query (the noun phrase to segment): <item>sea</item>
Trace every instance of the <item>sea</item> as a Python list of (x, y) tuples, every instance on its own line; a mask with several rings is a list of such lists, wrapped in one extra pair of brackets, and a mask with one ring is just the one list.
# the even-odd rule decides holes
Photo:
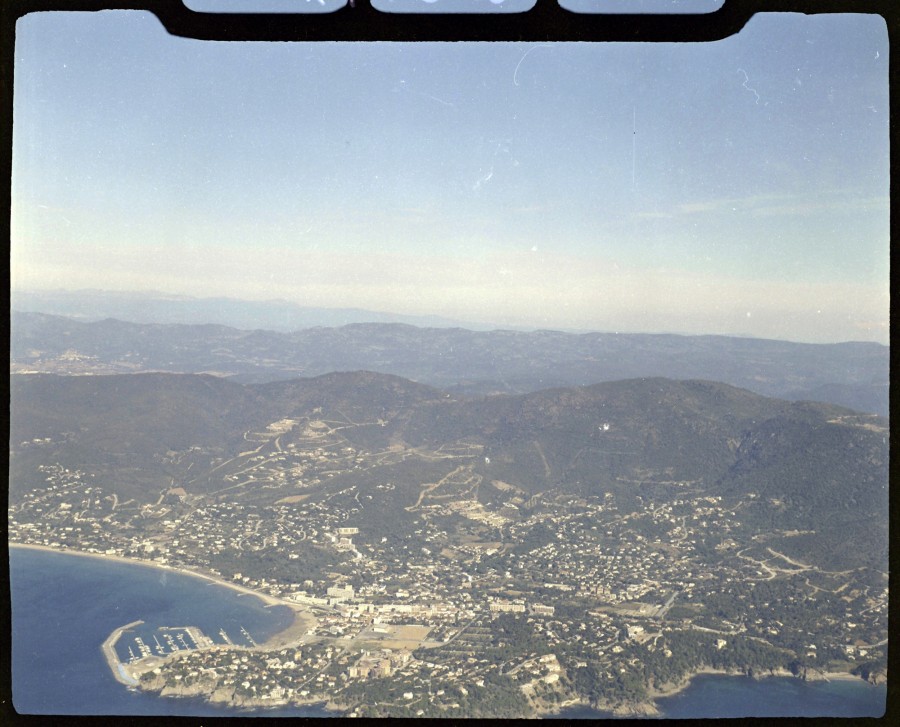
[[(32, 549), (10, 548), (10, 582), (12, 601), (12, 700), (19, 714), (231, 717), (249, 713), (210, 704), (201, 699), (162, 697), (129, 689), (114, 679), (100, 649), (112, 630), (141, 619), (145, 623), (122, 638), (144, 633), (146, 642), (166, 627), (194, 626), (218, 642), (220, 629), (233, 636), (245, 633), (259, 643), (289, 624), (292, 616), (287, 608), (266, 606), (261, 600), (189, 575), (141, 565)], [(755, 680), (743, 677), (700, 675), (681, 693), (656, 701), (664, 718), (767, 717), (877, 717), (885, 713), (886, 685), (873, 686), (861, 681), (803, 682), (797, 679), (777, 677)], [(254, 715), (270, 717), (331, 717), (336, 715), (315, 705), (258, 710)], [(572, 707), (555, 716), (570, 719), (608, 719), (613, 715), (583, 707)]]
[[(861, 679), (857, 681), (841, 680), (806, 682), (790, 677), (770, 677), (757, 680), (749, 677), (702, 674), (694, 678), (686, 689), (672, 696), (657, 699), (656, 704), (662, 719), (769, 718), (796, 718), (819, 717), (847, 718), (880, 717), (884, 715), (886, 704), (886, 685), (870, 685)], [(615, 717), (609, 713), (585, 707), (571, 707), (552, 717), (566, 719), (610, 719)]]
[[(115, 629), (139, 620), (146, 622), (132, 633), (143, 633), (149, 643), (155, 628), (195, 626), (219, 643), (220, 628), (241, 644), (242, 628), (258, 643), (290, 624), (293, 616), (287, 607), (269, 607), (260, 599), (199, 578), (164, 569), (97, 558), (22, 548), (10, 548), (12, 702), (17, 713), (38, 715), (229, 716), (244, 714), (236, 710), (210, 704), (199, 698), (170, 698), (133, 690), (114, 680), (100, 647)], [(315, 717), (334, 716), (316, 705), (299, 708), (275, 708), (256, 712), (262, 716)]]

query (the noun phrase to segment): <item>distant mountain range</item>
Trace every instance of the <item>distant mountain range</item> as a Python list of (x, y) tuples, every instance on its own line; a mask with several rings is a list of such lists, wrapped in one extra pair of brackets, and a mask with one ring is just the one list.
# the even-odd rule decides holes
[[(424, 483), (459, 464), (443, 464), (439, 453), (472, 449), (484, 454), (468, 460), (472, 475), (511, 485), (526, 496), (553, 489), (582, 496), (614, 493), (617, 499), (667, 497), (680, 487), (713, 495), (753, 494), (755, 504), (740, 517), (774, 529), (814, 531), (804, 549), (819, 561), (841, 542), (841, 562), (852, 564), (885, 557), (887, 542), (887, 420), (825, 404), (786, 402), (715, 382), (647, 378), (505, 396), (465, 399), (394, 376), (357, 371), (267, 384), (243, 385), (211, 376), (156, 374), (68, 377), (37, 375), (12, 377), (10, 500), (44, 481), (36, 467), (49, 462), (94, 474), (124, 496), (146, 502), (177, 481), (193, 494), (222, 492), (237, 476), (226, 465), (247, 448), (246, 431), (263, 431), (275, 421), (348, 423), (340, 432), (347, 445), (360, 452), (383, 453), (384, 459), (372, 469), (353, 467), (334, 474), (312, 493), (336, 492), (355, 484), (363, 493), (387, 481), (396, 486), (384, 517), (403, 518)], [(257, 450), (259, 458), (278, 456), (307, 425), (297, 424), (291, 433)], [(292, 493), (263, 481), (245, 496), (258, 503)], [(487, 502), (510, 495), (487, 488)], [(853, 545), (842, 542), (848, 532), (854, 532)], [(247, 472), (247, 462), (234, 469)], [(837, 563), (837, 553), (824, 559)]]
[(583, 386), (608, 381), (646, 377), (714, 380), (784, 399), (825, 401), (861, 411), (888, 415), (889, 348), (876, 343), (806, 344), (782, 341), (720, 336), (684, 336), (669, 334), (566, 333), (557, 331), (476, 331), (459, 328), (426, 328), (397, 323), (356, 323), (338, 327), (314, 327), (288, 333), (262, 330), (244, 330), (219, 325), (143, 324), (111, 319), (89, 322), (53, 315), (13, 311), (11, 323), (11, 371), (66, 374), (106, 374), (145, 372), (210, 373), (245, 383), (261, 383), (342, 371), (363, 370), (393, 374), (464, 396), (530, 392), (555, 387)]
[(138, 323), (159, 324), (205, 324), (222, 325), (245, 329), (262, 329), (285, 332), (320, 326), (332, 327), (364, 322), (395, 323), (433, 327), (463, 327), (475, 330), (488, 330), (492, 326), (428, 315), (406, 315), (352, 308), (330, 308), (305, 306), (285, 300), (254, 301), (224, 297), (202, 298), (153, 292), (121, 292), (120, 291), (89, 290), (15, 291), (11, 294), (12, 308), (22, 311), (60, 315), (87, 322), (111, 318)]

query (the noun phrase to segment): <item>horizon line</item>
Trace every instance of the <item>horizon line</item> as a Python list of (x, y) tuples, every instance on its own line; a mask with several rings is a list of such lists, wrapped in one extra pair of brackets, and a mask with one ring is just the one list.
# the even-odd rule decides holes
[(42, 310), (26, 310), (15, 307), (10, 300), (10, 313), (46, 315), (86, 324), (113, 321), (135, 325), (192, 326), (218, 326), (244, 332), (259, 331), (282, 335), (317, 329), (337, 329), (362, 325), (402, 326), (423, 330), (459, 330), (475, 333), (555, 333), (574, 336), (592, 335), (637, 336), (675, 336), (685, 338), (725, 338), (774, 342), (808, 346), (828, 346), (852, 344), (872, 344), (890, 349), (890, 340), (886, 343), (874, 340), (848, 339), (824, 342), (762, 336), (747, 333), (689, 332), (670, 330), (618, 330), (594, 328), (574, 328), (544, 327), (522, 324), (513, 326), (488, 323), (454, 321), (440, 314), (410, 314), (371, 310), (355, 307), (340, 308), (325, 306), (308, 306), (285, 299), (247, 299), (224, 296), (201, 297), (179, 294), (168, 294), (157, 291), (142, 291), (108, 290), (87, 288), (75, 290), (56, 288), (20, 290), (19, 293), (107, 293), (152, 297), (157, 294), (163, 299), (204, 301), (225, 300), (241, 303), (274, 303), (285, 304), (308, 310), (327, 312), (353, 311), (380, 316), (403, 318), (431, 318), (448, 320), (446, 325), (424, 325), (399, 321), (356, 321), (335, 325), (311, 325), (294, 328), (280, 328), (267, 327), (245, 328), (234, 324), (210, 322), (145, 322), (108, 315), (93, 315), (52, 313)]

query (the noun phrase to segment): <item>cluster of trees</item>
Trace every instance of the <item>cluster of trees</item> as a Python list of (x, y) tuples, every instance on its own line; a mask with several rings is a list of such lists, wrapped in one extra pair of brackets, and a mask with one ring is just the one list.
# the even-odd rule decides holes
[(570, 672), (573, 687), (580, 697), (589, 699), (592, 704), (605, 703), (613, 706), (625, 703), (639, 703), (647, 700), (646, 682), (639, 670), (612, 667), (610, 672), (606, 672), (597, 662), (590, 662), (585, 666), (576, 668)]
[(656, 684), (677, 683), (699, 667), (707, 666), (716, 669), (743, 672), (751, 676), (786, 666), (793, 655), (789, 652), (772, 646), (764, 642), (744, 637), (729, 637), (724, 639), (725, 643), (721, 645), (721, 637), (692, 631), (673, 631), (665, 633), (664, 637), (653, 650), (631, 643), (628, 648), (639, 657), (639, 663), (645, 679)]
[(508, 660), (520, 655), (534, 653), (545, 654), (550, 652), (550, 648), (544, 639), (536, 633), (525, 616), (509, 613), (502, 613), (491, 623), (492, 647), (490, 651), (490, 656), (496, 663)]
[(771, 670), (787, 666), (792, 657), (791, 653), (756, 640), (738, 637), (728, 638), (723, 646), (717, 646), (717, 636), (690, 631), (668, 631), (655, 645), (630, 642), (620, 644), (622, 650), (612, 663), (602, 663), (596, 654), (568, 650), (564, 658), (575, 692), (595, 704), (615, 705), (640, 703), (648, 700), (648, 685), (678, 684), (701, 667), (743, 672), (751, 676), (763, 674)]
[(557, 540), (556, 532), (552, 529), (544, 522), (540, 521), (533, 526), (523, 535), (521, 540), (512, 547), (511, 553), (515, 555), (523, 555)]
[(877, 678), (883, 678), (887, 672), (887, 661), (885, 655), (881, 655), (878, 659), (865, 662), (855, 667), (851, 673), (860, 677), (868, 681), (873, 681)]
[[(704, 595), (702, 616), (692, 619), (695, 624), (715, 628), (727, 628), (726, 621), (735, 624), (745, 623), (752, 630), (754, 620), (761, 619), (764, 625), (776, 625), (779, 631), (777, 636), (763, 634), (768, 640), (776, 640), (780, 646), (799, 652), (806, 649), (811, 633), (816, 634), (820, 661), (825, 655), (823, 649), (828, 652), (828, 658), (841, 658), (838, 641), (828, 635), (834, 631), (831, 625), (845, 622), (847, 610), (854, 606), (827, 592), (812, 593), (804, 581), (813, 574), (804, 573), (799, 575), (752, 582), (735, 583), (724, 589)], [(675, 605), (669, 614), (670, 618), (678, 617), (681, 613)]]
[[(330, 550), (305, 543), (300, 543), (291, 551), (270, 548), (263, 552), (228, 548), (219, 553), (210, 554), (210, 565), (226, 576), (236, 572), (254, 579), (264, 578), (278, 582), (302, 582), (307, 579), (319, 580), (326, 571), (334, 569), (339, 562), (337, 554)], [(300, 558), (290, 559), (290, 552), (299, 551)]]
[[(529, 715), (531, 707), (519, 688), (512, 680), (493, 671), (489, 671), (484, 677), (484, 686), (467, 685), (465, 695), (457, 687), (435, 681), (429, 685), (428, 691), (423, 693), (422, 687), (393, 678), (369, 680), (349, 685), (341, 695), (341, 699), (356, 708), (360, 717), (485, 718), (513, 718)], [(407, 692), (413, 692), (414, 698), (409, 700), (402, 695)], [(438, 697), (435, 692), (441, 689), (447, 693)]]

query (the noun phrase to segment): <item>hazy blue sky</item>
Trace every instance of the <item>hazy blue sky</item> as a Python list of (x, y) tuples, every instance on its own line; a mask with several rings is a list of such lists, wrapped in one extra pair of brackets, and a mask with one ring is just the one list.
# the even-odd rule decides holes
[(151, 14), (120, 11), (96, 13), (39, 13), (19, 20), (16, 45), (12, 236), (13, 288), (138, 289), (193, 295), (288, 299), (309, 305), (344, 306), (542, 327), (747, 334), (807, 341), (887, 340), (889, 271), (888, 46), (885, 24), (876, 16), (758, 15), (739, 36), (711, 44), (365, 44), (209, 43), (169, 37)]

